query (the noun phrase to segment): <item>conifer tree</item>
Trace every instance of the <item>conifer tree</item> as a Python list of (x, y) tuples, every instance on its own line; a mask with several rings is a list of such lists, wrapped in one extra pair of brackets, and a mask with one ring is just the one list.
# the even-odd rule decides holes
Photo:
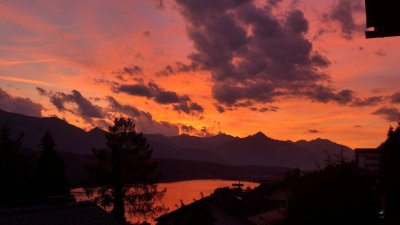
[(56, 149), (55, 143), (51, 134), (49, 131), (47, 131), (41, 141), (41, 154), (38, 160), (37, 165), (35, 176), (37, 191), (41, 198), (46, 199), (50, 197), (70, 197), (70, 192), (68, 182), (65, 173), (65, 165), (63, 161), (59, 155)]
[(13, 139), (11, 133), (11, 129), (4, 124), (0, 129), (0, 183), (1, 181), (0, 190), (0, 208), (7, 207), (16, 207), (28, 205), (32, 202), (32, 191), (26, 188), (29, 184), (32, 165), (32, 158), (22, 152), (20, 148), (21, 142), (23, 135), (19, 135), (17, 138)]
[(90, 175), (88, 182), (93, 186), (100, 186), (100, 188), (87, 188), (93, 195), (100, 204), (105, 207), (112, 207), (111, 213), (121, 220), (125, 221), (125, 211), (137, 217), (137, 221), (146, 221), (149, 217), (153, 217), (164, 210), (163, 206), (159, 204), (166, 190), (159, 191), (156, 183), (157, 179), (157, 164), (151, 159), (152, 151), (143, 134), (135, 132), (135, 124), (128, 118), (121, 117), (114, 120), (114, 125), (109, 127), (106, 137), (107, 149), (93, 150), (97, 160), (96, 164), (88, 167)]

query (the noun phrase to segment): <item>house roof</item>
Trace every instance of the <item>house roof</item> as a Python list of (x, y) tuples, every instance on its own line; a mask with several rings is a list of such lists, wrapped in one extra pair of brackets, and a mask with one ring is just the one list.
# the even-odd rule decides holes
[(120, 221), (104, 210), (93, 203), (87, 202), (82, 202), (78, 203), (73, 203), (60, 205), (46, 206), (41, 206), (22, 208), (6, 209), (0, 210), (0, 224), (3, 225), (123, 225), (124, 223)]
[(160, 224), (173, 224), (176, 219), (183, 218), (186, 214), (192, 210), (196, 210), (196, 205), (202, 204), (212, 210), (212, 212), (217, 219), (216, 224), (232, 225), (235, 224), (254, 224), (247, 219), (250, 216), (266, 211), (266, 209), (272, 207), (267, 203), (267, 199), (263, 196), (257, 193), (243, 192), (238, 192), (233, 189), (227, 189), (223, 188), (216, 191), (211, 195), (189, 204), (157, 218), (156, 221)]

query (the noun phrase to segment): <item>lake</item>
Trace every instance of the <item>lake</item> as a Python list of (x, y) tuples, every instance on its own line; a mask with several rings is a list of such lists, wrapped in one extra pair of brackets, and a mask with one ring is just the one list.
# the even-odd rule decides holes
[[(201, 192), (204, 197), (210, 195), (216, 188), (223, 187), (231, 187), (233, 183), (237, 183), (237, 181), (229, 180), (190, 180), (188, 181), (184, 181), (164, 183), (159, 183), (159, 188), (162, 189), (166, 187), (167, 191), (164, 197), (163, 203), (168, 209), (168, 211), (172, 211), (176, 209), (176, 205), (180, 206), (181, 201), (186, 204), (190, 204), (195, 199), (201, 199)], [(76, 188), (71, 190), (77, 201), (84, 201), (89, 199), (82, 188)], [(253, 188), (259, 185), (258, 183), (250, 182), (240, 182), (244, 185), (243, 187), (244, 189), (248, 187)]]

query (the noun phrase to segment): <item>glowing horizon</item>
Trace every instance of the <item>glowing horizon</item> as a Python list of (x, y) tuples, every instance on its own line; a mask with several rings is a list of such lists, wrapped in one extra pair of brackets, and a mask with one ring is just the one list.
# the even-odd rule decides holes
[(56, 116), (87, 130), (96, 127), (105, 128), (115, 116), (126, 115), (137, 121), (139, 131), (174, 135), (185, 133), (204, 137), (221, 132), (235, 136), (244, 137), (261, 131), (271, 138), (282, 140), (309, 140), (322, 137), (353, 148), (378, 146), (385, 138), (388, 127), (400, 119), (400, 92), (398, 79), (400, 48), (398, 37), (368, 40), (364, 38), (365, 12), (363, 1), (339, 0), (326, 1), (308, 0), (302, 2), (282, 1), (251, 1), (237, 5), (224, 0), (210, 1), (208, 6), (194, 1), (169, 0), (113, 1), (55, 1), (39, 0), (35, 2), (17, 1), (4, 1), (0, 6), (0, 108), (8, 111), (37, 116)]

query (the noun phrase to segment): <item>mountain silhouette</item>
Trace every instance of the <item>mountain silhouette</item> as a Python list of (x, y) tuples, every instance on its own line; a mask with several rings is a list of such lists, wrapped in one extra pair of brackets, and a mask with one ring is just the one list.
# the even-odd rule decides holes
[(23, 147), (29, 148), (33, 150), (39, 149), (40, 140), (48, 129), (52, 134), (58, 150), (78, 154), (90, 154), (92, 148), (99, 148), (105, 146), (104, 132), (100, 132), (99, 129), (94, 129), (88, 132), (87, 132), (56, 117), (45, 117), (41, 118), (22, 115), (20, 114), (12, 113), (0, 110), (0, 126), (5, 124), (11, 128), (14, 135), (24, 134), (22, 142)]
[[(218, 163), (239, 166), (248, 165), (269, 166), (286, 167), (308, 169), (313, 169), (324, 166), (327, 156), (333, 156), (341, 154), (346, 158), (353, 158), (353, 151), (347, 147), (325, 139), (317, 139), (309, 141), (302, 140), (297, 142), (276, 140), (269, 137), (261, 132), (257, 132), (256, 134), (241, 138), (221, 133), (214, 136), (206, 137), (197, 137), (184, 134), (176, 136), (166, 136), (159, 134), (145, 134), (149, 143), (154, 150), (153, 157), (158, 158), (200, 161)], [(6, 124), (12, 129), (14, 136), (22, 132), (25, 135), (22, 141), (22, 146), (28, 149), (35, 150), (39, 150), (39, 143), (44, 133), (48, 130), (52, 133), (58, 150), (64, 152), (82, 155), (90, 155), (93, 148), (105, 148), (105, 131), (95, 128), (87, 132), (60, 119), (55, 117), (42, 118), (32, 117), (0, 110), (0, 125)]]

